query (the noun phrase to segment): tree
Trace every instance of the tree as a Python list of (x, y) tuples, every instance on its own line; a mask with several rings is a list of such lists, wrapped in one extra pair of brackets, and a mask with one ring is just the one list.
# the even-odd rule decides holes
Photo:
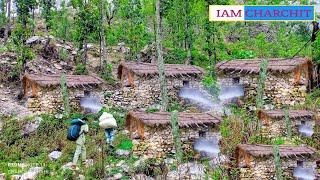
[(163, 11), (161, 9), (161, 0), (157, 0), (156, 3), (156, 36), (157, 56), (157, 61), (159, 76), (160, 86), (161, 92), (162, 106), (162, 110), (165, 111), (167, 110), (168, 102), (167, 83), (165, 77), (165, 69), (163, 56), (162, 37), (162, 31), (163, 33), (162, 24), (162, 13)]
[(182, 162), (183, 153), (182, 150), (182, 145), (180, 135), (179, 125), (178, 120), (178, 113), (175, 109), (175, 111), (171, 112), (171, 120), (172, 136), (175, 149), (175, 153), (176, 159), (178, 163), (178, 164)]
[(42, 14), (42, 15), (45, 20), (46, 30), (47, 42), (45, 46), (45, 48), (46, 50), (50, 42), (49, 33), (49, 29), (51, 28), (52, 12), (53, 3), (52, 0), (41, 0)]
[[(105, 67), (108, 63), (107, 58), (106, 41), (105, 32), (105, 27), (104, 25), (106, 21), (106, 4), (105, 0), (101, 0), (100, 3), (100, 12), (101, 16), (100, 29), (100, 56), (101, 60), (100, 64), (102, 71), (105, 71)], [(111, 1), (112, 3), (112, 0)]]
[(87, 72), (86, 65), (88, 57), (87, 53), (88, 49), (87, 45), (89, 40), (89, 35), (96, 32), (99, 32), (98, 25), (96, 22), (99, 22), (99, 16), (98, 9), (95, 5), (94, 3), (89, 3), (86, 1), (80, 0), (76, 0), (74, 1), (73, 2), (73, 7), (78, 10), (77, 11), (75, 20), (76, 28), (76, 42), (78, 45), (78, 50), (77, 54), (76, 61), (77, 66), (76, 71), (77, 74), (86, 74)]
[(64, 110), (64, 114), (65, 116), (69, 116), (70, 114), (69, 96), (67, 85), (67, 82), (66, 75), (64, 74), (62, 74), (60, 80), (60, 85), (61, 91), (63, 102)]
[(6, 26), (4, 34), (4, 43), (6, 43), (8, 38), (8, 35), (10, 30), (11, 24), (11, 20), (10, 22), (11, 18), (11, 0), (7, 0), (6, 3), (6, 13), (7, 19)]
[(268, 60), (265, 60), (265, 59), (261, 61), (260, 66), (260, 70), (258, 84), (257, 91), (256, 102), (256, 106), (257, 110), (263, 109), (262, 108), (264, 104), (263, 95), (264, 97), (265, 82), (267, 78), (267, 72), (268, 64)]
[(273, 145), (273, 149), (274, 161), (276, 174), (277, 180), (281, 180), (283, 179), (283, 175), (281, 162), (280, 156), (279, 147), (278, 145)]

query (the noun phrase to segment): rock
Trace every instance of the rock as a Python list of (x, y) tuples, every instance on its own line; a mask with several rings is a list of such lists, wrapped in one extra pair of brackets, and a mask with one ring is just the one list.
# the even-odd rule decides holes
[(0, 173), (0, 180), (5, 180), (6, 178), (5, 177), (5, 173)]
[(79, 170), (78, 166), (77, 168), (75, 164), (72, 163), (74, 162), (69, 162), (65, 164), (60, 168), (63, 170), (68, 170), (66, 169), (73, 170)]
[(125, 46), (125, 43), (123, 42), (121, 42), (116, 45), (120, 46)]
[(63, 114), (59, 114), (61, 113), (55, 115), (56, 120), (57, 119), (62, 119), (63, 118)]
[(113, 178), (117, 180), (121, 179), (123, 176), (121, 173), (118, 173), (114, 175)]
[(32, 36), (34, 37), (29, 37), (31, 38), (27, 39), (26, 44), (39, 44), (41, 41), (41, 37), (37, 36)]
[(121, 167), (125, 162), (126, 161), (122, 160), (118, 162), (116, 166)]
[(79, 180), (85, 180), (85, 176), (81, 174), (79, 174)]
[(120, 149), (116, 150), (116, 152), (115, 152), (117, 156), (121, 157), (125, 156), (123, 157), (129, 157), (131, 153), (129, 150), (125, 150)]
[(27, 172), (23, 174), (22, 175), (20, 179), (21, 180), (35, 180), (37, 176), (43, 169), (43, 167), (34, 167), (32, 168)]
[(224, 164), (230, 162), (230, 160), (227, 156), (223, 155), (218, 155), (220, 156), (214, 157), (209, 161), (209, 163), (210, 167), (215, 168), (216, 168), (222, 164)]
[(172, 179), (176, 180), (181, 179), (205, 179), (205, 170), (203, 165), (202, 164), (192, 163), (186, 163), (178, 166), (177, 171), (171, 171), (167, 173), (166, 179)]
[(138, 175), (134, 175), (134, 176), (130, 178), (133, 180), (153, 180), (155, 179), (144, 174), (136, 174)]
[(58, 151), (54, 151), (52, 152), (48, 155), (51, 161), (52, 160), (53, 162), (53, 160), (57, 160), (62, 154), (62, 152)]
[(23, 130), (21, 134), (24, 136), (28, 135), (33, 132), (36, 131), (40, 124), (42, 120), (42, 118), (40, 117), (36, 117), (35, 120), (35, 122), (29, 122), (23, 126)]
[(9, 179), (14, 180), (19, 180), (21, 177), (21, 175), (11, 175), (11, 178)]
[(86, 159), (85, 163), (86, 167), (90, 167), (90, 166), (94, 165), (94, 160), (92, 159)]

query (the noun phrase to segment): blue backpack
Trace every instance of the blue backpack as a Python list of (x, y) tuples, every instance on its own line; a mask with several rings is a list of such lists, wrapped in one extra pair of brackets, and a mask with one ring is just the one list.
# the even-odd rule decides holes
[(85, 124), (85, 122), (83, 120), (79, 119), (73, 119), (71, 122), (71, 126), (69, 127), (67, 135), (67, 139), (71, 141), (76, 141), (79, 137), (81, 134), (80, 135), (81, 126)]

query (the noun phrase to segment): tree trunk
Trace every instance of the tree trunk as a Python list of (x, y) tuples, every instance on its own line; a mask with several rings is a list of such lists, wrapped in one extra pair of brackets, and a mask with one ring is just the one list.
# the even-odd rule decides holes
[(158, 57), (157, 62), (159, 74), (160, 86), (161, 90), (162, 106), (162, 110), (165, 111), (167, 110), (168, 100), (168, 95), (167, 85), (165, 77), (165, 71), (163, 55), (162, 46), (162, 16), (160, 8), (161, 8), (161, 0), (156, 0), (156, 41), (157, 53)]
[(104, 23), (105, 23), (106, 19), (105, 3), (104, 0), (101, 0), (101, 4), (100, 2), (101, 8), (101, 27), (100, 31), (101, 37), (101, 41), (100, 45), (101, 43), (102, 56), (101, 60), (102, 60), (101, 64), (101, 68), (104, 70), (107, 63), (108, 63), (107, 59), (106, 42)]
[(7, 0), (7, 23), (4, 34), (4, 43), (6, 43), (8, 38), (9, 31), (11, 26), (10, 22), (11, 16), (11, 0)]
[(189, 8), (189, 4), (188, 0), (183, 1), (185, 2), (185, 27), (186, 35), (185, 39), (186, 43), (187, 59), (186, 58), (185, 64), (190, 64), (192, 59), (191, 54), (191, 46), (192, 48), (191, 41), (190, 25)]

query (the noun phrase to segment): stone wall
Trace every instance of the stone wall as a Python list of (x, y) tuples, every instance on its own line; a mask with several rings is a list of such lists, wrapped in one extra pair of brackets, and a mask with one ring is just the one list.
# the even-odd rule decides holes
[[(283, 74), (277, 73), (268, 73), (265, 85), (265, 94), (264, 98), (265, 100), (265, 104), (270, 104), (268, 105), (272, 107), (266, 107), (266, 109), (272, 109), (275, 107), (280, 107), (283, 105), (291, 105), (291, 106), (295, 105), (304, 104), (306, 98), (307, 92), (307, 87), (308, 83), (305, 74), (301, 74), (301, 78), (299, 83), (295, 85), (295, 79), (294, 73), (286, 73), (288, 74), (282, 73)], [(222, 85), (235, 85), (234, 81), (238, 81), (235, 79), (238, 79), (240, 84), (244, 86), (245, 93), (244, 100), (249, 104), (255, 106), (255, 100), (257, 91), (259, 76), (258, 74), (250, 74), (228, 73), (230, 74), (222, 73), (218, 74), (218, 82)]]
[[(164, 158), (170, 155), (174, 154), (175, 150), (172, 135), (172, 131), (170, 126), (162, 127), (164, 126), (154, 127), (150, 127), (144, 126), (144, 139), (139, 139), (134, 141), (133, 154), (140, 156), (145, 155), (149, 158)], [(220, 135), (218, 127), (204, 127), (198, 126), (200, 127), (186, 127), (180, 128), (180, 135), (184, 152), (189, 152), (193, 151), (193, 145), (195, 140), (200, 139), (199, 132), (205, 132), (205, 138), (215, 138), (220, 139)], [(137, 134), (133, 134), (133, 136), (138, 136)]]
[[(146, 108), (152, 105), (160, 104), (161, 99), (160, 94), (160, 89), (159, 78), (156, 76), (153, 77), (149, 76), (145, 77), (141, 77), (135, 76), (133, 83), (133, 85), (129, 85), (130, 83), (126, 80), (122, 82), (123, 88), (110, 92), (106, 92), (111, 94), (111, 95), (107, 102), (108, 105), (122, 106), (128, 109), (142, 108)], [(200, 78), (188, 77), (167, 77), (166, 80), (167, 80), (168, 94), (170, 98), (174, 100), (178, 100), (178, 95), (179, 91), (183, 86), (183, 81), (189, 81), (189, 86), (192, 87), (199, 88), (201, 80)]]
[[(273, 156), (268, 157), (254, 158), (253, 159), (248, 167), (240, 167), (240, 179), (245, 180), (253, 180), (251, 179), (257, 180), (261, 180), (261, 179), (265, 180), (276, 179), (275, 165)], [(294, 168), (298, 166), (297, 163), (299, 161), (303, 161), (303, 167), (306, 168), (312, 168), (316, 169), (316, 161), (312, 158), (306, 158), (299, 156), (300, 157), (286, 158), (281, 158), (281, 165), (283, 172), (284, 176), (288, 179), (293, 179), (293, 172)], [(244, 162), (240, 162), (240, 164), (244, 164)]]
[[(283, 119), (270, 119), (270, 122), (267, 124), (263, 124), (262, 129), (262, 133), (263, 133), (265, 137), (273, 138), (274, 137), (282, 137), (286, 136), (286, 131), (287, 131), (285, 118), (281, 118)], [(315, 122), (314, 120), (296, 119), (289, 120), (291, 121), (292, 133), (295, 135), (299, 135), (298, 129), (301, 124), (301, 121), (305, 121), (305, 124), (309, 126), (314, 127), (315, 126)]]
[[(39, 114), (44, 113), (48, 113), (52, 114), (55, 113), (62, 112), (64, 108), (63, 105), (63, 100), (61, 91), (59, 87), (55, 87), (57, 88), (41, 88), (38, 92), (37, 96), (35, 97), (30, 97), (32, 96), (27, 97), (27, 102), (26, 102), (28, 109), (29, 109), (33, 112)], [(90, 95), (93, 96), (99, 97), (101, 101), (102, 97), (102, 95), (101, 90), (98, 88), (94, 89), (84, 88), (68, 88), (69, 100), (71, 108), (79, 109), (80, 107), (80, 98), (84, 97), (84, 91), (90, 91)]]

